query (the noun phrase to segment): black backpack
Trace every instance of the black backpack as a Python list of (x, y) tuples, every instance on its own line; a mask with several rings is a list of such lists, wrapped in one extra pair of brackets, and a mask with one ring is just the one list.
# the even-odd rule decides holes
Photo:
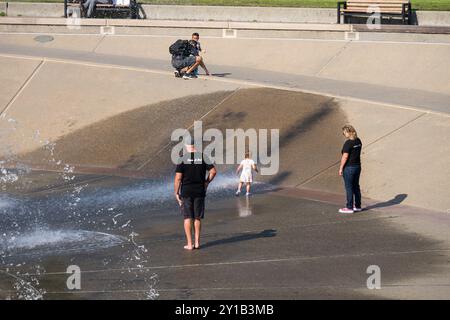
[(179, 39), (169, 47), (169, 53), (173, 55), (171, 56), (189, 56), (190, 52), (190, 45), (188, 41), (189, 40), (183, 40)]

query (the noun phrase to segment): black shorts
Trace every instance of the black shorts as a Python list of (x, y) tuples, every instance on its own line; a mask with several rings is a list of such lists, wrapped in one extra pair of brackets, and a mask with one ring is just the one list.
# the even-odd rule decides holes
[(184, 57), (184, 58), (180, 56), (181, 57), (176, 57), (172, 59), (172, 65), (175, 69), (179, 70), (185, 68), (185, 67), (189, 67), (195, 64), (196, 62), (196, 57), (191, 55), (192, 56)]
[(182, 204), (180, 207), (181, 212), (185, 220), (186, 219), (203, 219), (204, 217), (205, 205), (205, 197), (182, 197)]

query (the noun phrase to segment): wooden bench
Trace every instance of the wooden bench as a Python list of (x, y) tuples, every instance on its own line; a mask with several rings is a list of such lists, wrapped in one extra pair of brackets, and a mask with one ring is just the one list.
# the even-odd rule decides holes
[[(93, 16), (95, 16), (97, 12), (107, 12), (112, 13), (119, 12), (126, 13), (129, 18), (134, 19), (138, 19), (138, 4), (136, 0), (130, 0), (129, 5), (116, 5), (112, 3), (105, 4), (99, 3), (96, 4)], [(73, 8), (77, 8), (81, 10), (78, 12), (82, 12), (81, 7), (82, 3), (84, 3), (84, 0), (64, 0), (64, 15), (67, 19), (68, 15), (68, 9), (72, 7)]]
[[(380, 16), (401, 17), (403, 24), (411, 24), (411, 19), (412, 13), (410, 0), (347, 0), (349, 1), (338, 2), (337, 7), (337, 24), (341, 23), (341, 16), (344, 16), (344, 24), (347, 20), (346, 18), (350, 16), (371, 16), (374, 14), (379, 12)], [(375, 10), (376, 7), (379, 10)]]

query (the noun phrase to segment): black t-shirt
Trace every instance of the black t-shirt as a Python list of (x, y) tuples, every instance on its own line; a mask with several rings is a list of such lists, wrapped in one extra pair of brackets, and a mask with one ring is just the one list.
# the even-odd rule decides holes
[(214, 165), (206, 163), (201, 153), (191, 153), (187, 161), (177, 165), (176, 170), (177, 173), (182, 173), (183, 175), (181, 189), (181, 197), (205, 197), (206, 194), (205, 189), (206, 172), (214, 168)]
[(345, 166), (360, 165), (361, 163), (360, 157), (362, 148), (362, 144), (361, 140), (358, 138), (354, 140), (349, 139), (345, 142), (342, 149), (342, 153), (348, 153), (349, 157)]

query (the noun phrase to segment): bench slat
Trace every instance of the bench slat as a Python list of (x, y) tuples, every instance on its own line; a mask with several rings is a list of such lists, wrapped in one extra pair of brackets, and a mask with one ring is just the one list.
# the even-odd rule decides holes
[(363, 6), (359, 7), (351, 6), (349, 8), (349, 5), (346, 9), (358, 10), (362, 10), (366, 11), (368, 9), (379, 9), (380, 11), (389, 10), (395, 10), (402, 11), (402, 7), (375, 7)]
[(370, 6), (387, 7), (403, 7), (403, 4), (379, 4), (373, 5), (375, 4), (359, 3), (354, 3), (350, 4), (347, 4), (347, 7), (366, 7)]
[(105, 4), (96, 4), (96, 7), (107, 8), (127, 8), (130, 6), (126, 5), (121, 5)]
[(382, 3), (374, 1), (375, 2), (363, 1), (365, 2), (360, 2), (346, 1), (347, 7), (354, 6), (369, 6), (388, 7), (401, 7), (406, 4), (408, 3), (406, 2), (396, 2)]
[(411, 2), (408, 0), (370, 0), (348, 0), (347, 3), (372, 3), (370, 4), (376, 3), (381, 4), (388, 3), (386, 4), (393, 3), (398, 3), (407, 4)]
[(403, 5), (387, 5), (381, 6), (369, 5), (371, 6), (363, 5), (357, 5), (351, 4), (353, 5), (347, 5), (347, 8), (380, 8), (380, 9), (387, 8), (397, 8), (395, 9), (401, 8), (399, 9), (403, 8)]
[[(370, 14), (373, 12), (369, 12), (361, 10), (345, 10), (344, 8), (343, 12), (350, 13), (361, 13)], [(400, 11), (391, 11), (387, 10), (389, 11), (385, 11), (379, 12), (382, 14), (402, 14), (402, 12)]]
[(347, 6), (347, 9), (351, 9), (349, 8), (356, 9), (365, 9), (365, 10), (369, 8), (379, 8), (381, 10), (385, 10), (383, 9), (390, 10), (399, 10), (401, 11), (403, 7), (388, 6), (384, 7), (380, 7), (374, 6), (376, 7), (368, 6)]

